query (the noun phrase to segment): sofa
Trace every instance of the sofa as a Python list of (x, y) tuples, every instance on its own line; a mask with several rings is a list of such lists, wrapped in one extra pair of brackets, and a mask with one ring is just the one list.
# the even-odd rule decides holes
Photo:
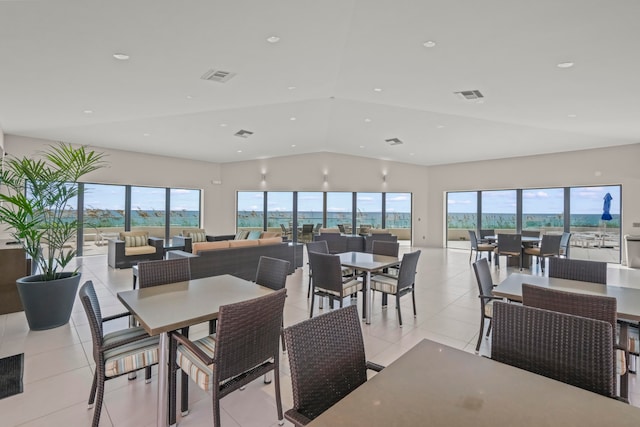
[(252, 240), (256, 239), (280, 236), (280, 233), (273, 232), (257, 231), (242, 230), (235, 234), (223, 235), (207, 235), (204, 229), (186, 229), (178, 236), (174, 236), (172, 239), (173, 246), (184, 246), (184, 252), (193, 252), (192, 243), (209, 242), (235, 240)]
[(326, 240), (330, 253), (334, 254), (346, 252), (365, 252), (372, 253), (373, 240), (380, 240), (397, 242), (397, 236), (386, 233), (377, 233), (365, 236), (353, 235), (347, 235), (329, 232), (331, 233), (321, 233), (314, 236), (314, 241)]
[(197, 242), (192, 245), (192, 252), (180, 251), (168, 251), (168, 259), (189, 258), (192, 279), (219, 275), (230, 274), (248, 280), (255, 280), (259, 260), (261, 256), (265, 256), (287, 260), (290, 264), (290, 274), (294, 272), (296, 268), (302, 267), (303, 257), (303, 244), (283, 242), (281, 237), (268, 237), (260, 239), (245, 239), (205, 242)]
[(108, 239), (108, 265), (113, 268), (129, 268), (141, 261), (160, 260), (163, 258), (164, 248), (164, 240), (160, 238), (150, 237), (148, 232), (144, 231), (131, 231), (127, 232), (120, 232), (117, 239)]

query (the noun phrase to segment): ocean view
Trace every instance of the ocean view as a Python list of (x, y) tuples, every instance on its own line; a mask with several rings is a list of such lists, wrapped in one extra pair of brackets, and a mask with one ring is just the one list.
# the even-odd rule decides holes
[[(601, 220), (601, 214), (571, 214), (570, 219), (571, 227), (594, 228), (606, 227), (614, 229), (620, 227), (620, 214), (612, 214), (613, 219), (609, 221), (605, 221)], [(528, 214), (523, 217), (522, 227), (526, 229), (537, 228), (563, 228), (564, 224), (563, 215), (559, 214)], [(482, 215), (482, 228), (487, 229), (516, 229), (516, 214), (505, 214), (487, 213)], [(453, 229), (477, 229), (477, 219), (475, 214), (465, 213), (448, 213), (447, 220), (448, 228)]]

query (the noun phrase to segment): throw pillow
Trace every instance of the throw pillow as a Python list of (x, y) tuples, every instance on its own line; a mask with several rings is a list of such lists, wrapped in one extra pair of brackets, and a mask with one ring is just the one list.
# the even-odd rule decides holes
[(192, 240), (192, 243), (203, 242), (207, 241), (206, 240), (206, 236), (205, 233), (197, 232), (192, 232), (191, 231), (190, 236)]
[(249, 232), (248, 230), (241, 230), (240, 232), (239, 230), (234, 239), (235, 240), (242, 240), (246, 239)]
[(247, 237), (245, 238), (248, 240), (258, 240), (260, 237), (262, 233), (262, 231), (250, 231)]
[(146, 246), (147, 244), (148, 239), (148, 235), (144, 234), (146, 235), (139, 235), (125, 236), (125, 247), (133, 247)]

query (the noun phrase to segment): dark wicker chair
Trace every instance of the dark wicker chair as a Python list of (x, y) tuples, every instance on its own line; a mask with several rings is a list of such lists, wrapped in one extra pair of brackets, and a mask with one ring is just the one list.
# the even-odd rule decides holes
[(610, 397), (615, 397), (613, 354), (613, 338), (611, 326), (608, 322), (515, 304), (495, 302), (493, 309), (493, 326), (491, 358), (495, 360)]
[(475, 261), (477, 261), (479, 257), (481, 252), (487, 252), (489, 257), (496, 247), (495, 245), (487, 243), (480, 243), (477, 238), (475, 231), (471, 230), (468, 230), (470, 242), (470, 248), (471, 246), (469, 261), (470, 263), (474, 251), (476, 251)]
[[(289, 261), (270, 257), (262, 256), (259, 261), (256, 276), (255, 283), (259, 285), (267, 287), (274, 290), (279, 290), (285, 288), (288, 273), (290, 266)], [(285, 351), (286, 347), (284, 339), (284, 335), (281, 334), (283, 351)]]
[(303, 224), (302, 227), (300, 235), (298, 238), (299, 243), (300, 242), (307, 243), (312, 241), (313, 240), (314, 230), (314, 225), (312, 224)]
[[(362, 290), (363, 286), (363, 282), (351, 277), (343, 277), (343, 270), (341, 266), (339, 256), (314, 252), (308, 252), (310, 268), (313, 272), (312, 281), (312, 298), (310, 310), (310, 317), (313, 317), (313, 312), (315, 297), (317, 296), (321, 298), (329, 297), (331, 309), (333, 306), (333, 300), (338, 297), (341, 308), (343, 305), (343, 299), (348, 296), (357, 295), (358, 291)], [(363, 298), (363, 311), (365, 308), (365, 298)]]
[(548, 273), (549, 277), (598, 283), (607, 285), (607, 262), (579, 260), (564, 258), (551, 258), (549, 261), (549, 269)]
[(519, 260), (519, 269), (522, 270), (522, 236), (519, 234), (499, 234), (498, 239), (497, 246), (494, 250), (495, 256), (495, 264), (499, 269), (499, 259), (502, 255), (508, 258), (517, 257)]
[[(546, 288), (528, 284), (522, 284), (523, 305), (604, 321), (610, 323), (613, 332), (617, 331), (617, 303), (616, 298), (597, 295), (581, 294)], [(627, 349), (616, 344), (616, 339), (614, 334), (614, 346), (613, 375), (614, 390), (617, 386), (617, 375), (623, 376), (628, 375), (627, 362), (629, 358)], [(628, 399), (628, 390), (620, 390), (620, 394), (623, 399)]]
[(140, 262), (138, 265), (138, 279), (140, 288), (149, 287), (190, 280), (190, 265), (188, 257), (187, 258), (176, 259), (152, 261)]
[(400, 300), (401, 296), (411, 293), (412, 297), (414, 318), (417, 315), (415, 297), (415, 278), (418, 260), (421, 252), (422, 251), (418, 250), (414, 252), (404, 254), (402, 260), (397, 276), (378, 274), (371, 278), (371, 291), (378, 291), (383, 293), (382, 303), (384, 308), (387, 304), (387, 295), (395, 295), (396, 299), (396, 308), (398, 315), (399, 326), (402, 327), (402, 320)]
[(495, 229), (481, 229), (479, 232), (479, 242), (482, 243), (492, 243), (486, 238), (495, 236)]
[(524, 253), (529, 255), (536, 256), (540, 265), (542, 271), (544, 273), (545, 259), (551, 257), (559, 257), (560, 253), (560, 244), (562, 237), (561, 235), (547, 235), (542, 235), (542, 238), (540, 246), (532, 247), (528, 247), (524, 249)]
[(285, 412), (285, 418), (296, 426), (304, 426), (340, 400), (360, 385), (367, 381), (367, 369), (378, 371), (383, 370), (382, 366), (366, 361), (364, 346), (359, 316), (355, 306), (349, 306), (323, 314), (289, 327), (285, 329), (285, 339), (287, 343), (294, 401), (293, 408)]
[[(314, 252), (318, 253), (329, 254), (328, 244), (326, 240), (319, 240), (315, 241), (306, 243), (307, 253)], [(309, 267), (308, 270), (308, 274), (309, 278), (307, 298), (309, 298), (311, 294), (312, 284), (312, 272), (309, 261), (308, 263)]]
[(492, 290), (494, 286), (488, 261), (484, 257), (474, 263), (473, 266), (478, 286), (481, 312), (481, 317), (479, 335), (475, 352), (479, 352), (479, 351), (484, 333), (484, 325), (485, 319), (489, 319), (489, 323), (486, 334), (487, 338), (491, 331), (493, 312), (493, 301), (503, 299), (492, 295)]
[(540, 234), (541, 234), (540, 230), (523, 230), (522, 229), (521, 234), (523, 237), (531, 237), (540, 238)]
[(158, 337), (151, 337), (140, 327), (134, 327), (104, 334), (103, 324), (112, 320), (130, 316), (128, 312), (110, 316), (103, 318), (95, 290), (92, 282), (87, 280), (79, 290), (79, 296), (88, 319), (92, 337), (93, 347), (93, 358), (96, 365), (88, 403), (90, 408), (95, 404), (92, 426), (97, 427), (99, 424), (104, 394), (105, 381), (154, 365), (158, 363)]
[(560, 244), (560, 256), (562, 256), (566, 258), (569, 258), (570, 252), (569, 254), (570, 246), (570, 239), (572, 235), (572, 233), (563, 232)]
[(399, 249), (399, 243), (395, 242), (379, 240), (374, 240), (372, 243), (372, 253), (374, 254), (381, 255), (398, 257)]
[[(279, 343), (286, 289), (281, 289), (270, 294), (254, 299), (220, 307), (216, 333), (193, 342), (177, 332), (171, 332), (171, 350), (176, 352), (176, 364), (171, 365), (171, 377), (175, 377), (177, 367), (188, 373), (198, 386), (205, 390), (212, 390), (214, 426), (220, 427), (220, 400), (228, 394), (245, 386), (254, 380), (270, 372), (274, 371), (276, 404), (279, 423), (283, 424), (283, 414), (281, 400), (279, 366)], [(188, 400), (185, 394), (187, 387), (182, 387), (181, 411), (185, 416), (188, 412)], [(175, 390), (170, 393), (172, 412), (176, 409)]]

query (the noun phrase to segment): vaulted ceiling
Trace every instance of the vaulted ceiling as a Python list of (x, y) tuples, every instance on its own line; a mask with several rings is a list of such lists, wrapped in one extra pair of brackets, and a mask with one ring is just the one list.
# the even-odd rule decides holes
[[(429, 165), (640, 143), (640, 25), (640, 3), (636, 0), (527, 0), (229, 0), (81, 0), (0, 1), (0, 127), (5, 133), (214, 162), (226, 162), (324, 151)], [(201, 79), (211, 69), (235, 74), (224, 83)], [(468, 100), (455, 92), (479, 91), (483, 98)], [(242, 129), (253, 133), (245, 138), (233, 135)], [(115, 59), (114, 54), (125, 54), (129, 59)]]

